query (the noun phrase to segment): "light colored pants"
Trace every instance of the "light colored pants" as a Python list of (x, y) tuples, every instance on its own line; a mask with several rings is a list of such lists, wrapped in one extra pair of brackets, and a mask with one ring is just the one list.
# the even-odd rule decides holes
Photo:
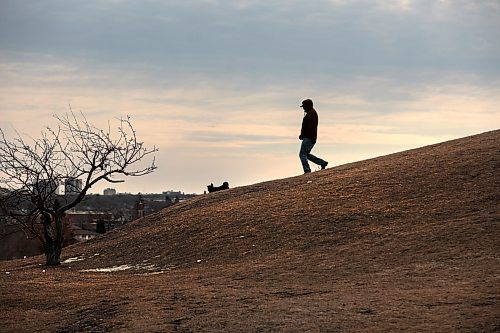
[(327, 162), (320, 158), (315, 156), (310, 153), (313, 148), (315, 144), (313, 141), (305, 137), (302, 141), (299, 154), (300, 159), (303, 167), (304, 173), (308, 173), (311, 172), (310, 165), (309, 167), (308, 160), (312, 162), (321, 166), (325, 165)]

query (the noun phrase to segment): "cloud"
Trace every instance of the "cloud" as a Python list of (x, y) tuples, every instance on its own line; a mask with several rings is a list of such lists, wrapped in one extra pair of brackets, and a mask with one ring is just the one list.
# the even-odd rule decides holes
[(189, 74), (200, 72), (215, 74), (251, 73), (255, 76), (265, 73), (300, 77), (307, 73), (314, 75), (346, 75), (356, 71), (360, 73), (388, 68), (410, 71), (425, 68), (447, 68), (464, 65), (479, 67), (477, 59), (491, 69), (499, 54), (494, 42), (499, 35), (498, 10), (490, 1), (480, 1), (471, 5), (426, 1), (351, 1), (347, 2), (263, 1), (150, 1), (144, 2), (130, 1), (116, 2), (88, 1), (82, 2), (48, 1), (41, 4), (35, 1), (30, 7), (23, 3), (6, 1), (0, 23), (0, 38), (5, 48), (22, 49), (44, 54), (49, 53), (79, 58), (84, 57), (88, 61), (124, 64), (146, 64), (167, 72), (180, 68)]
[[(147, 142), (163, 147), (198, 147), (200, 151), (220, 147), (249, 150), (253, 146), (273, 146), (290, 144), (295, 142), (302, 115), (298, 105), (303, 98), (312, 97), (316, 102), (320, 115), (324, 143), (391, 144), (395, 143), (409, 145), (413, 143), (434, 141), (499, 125), (498, 106), (500, 102), (498, 89), (469, 83), (457, 84), (438, 82), (434, 85), (399, 81), (384, 77), (360, 77), (328, 82), (318, 81), (314, 85), (303, 87), (301, 82), (283, 82), (278, 86), (273, 85), (253, 87), (242, 84), (226, 84), (225, 79), (212, 78), (212, 82), (186, 81), (182, 86), (169, 88), (161, 85), (134, 84), (136, 75), (127, 76), (113, 71), (92, 73), (88, 70), (62, 64), (49, 64), (45, 66), (10, 64), (3, 62), (2, 71), (7, 75), (0, 82), (2, 118), (9, 119), (15, 127), (31, 127), (34, 131), (40, 124), (40, 119), (48, 120), (53, 113), (68, 112), (68, 104), (92, 116), (95, 121), (105, 123), (108, 118), (130, 115)], [(40, 114), (38, 119), (29, 119), (34, 111)], [(415, 140), (413, 136), (421, 135), (424, 140)], [(392, 140), (395, 135), (401, 135), (400, 140)]]

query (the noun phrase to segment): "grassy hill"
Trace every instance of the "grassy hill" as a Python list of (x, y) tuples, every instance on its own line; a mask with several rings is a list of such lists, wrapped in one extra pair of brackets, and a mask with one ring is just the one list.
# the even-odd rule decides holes
[(67, 248), (64, 253), (65, 264), (58, 268), (47, 268), (39, 265), (43, 260), (39, 258), (0, 263), (0, 323), (6, 332), (32, 331), (75, 332), (379, 332), (395, 331), (416, 332), (494, 332), (500, 329), (500, 130), (337, 167), (306, 175), (263, 183), (200, 196), (139, 220), (91, 242)]

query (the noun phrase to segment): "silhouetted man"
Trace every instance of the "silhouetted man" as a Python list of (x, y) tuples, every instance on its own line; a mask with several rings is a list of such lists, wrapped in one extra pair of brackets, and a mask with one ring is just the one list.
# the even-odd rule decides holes
[(309, 168), (308, 159), (312, 162), (321, 166), (321, 169), (325, 169), (329, 162), (315, 156), (310, 153), (316, 142), (317, 138), (318, 116), (316, 111), (313, 107), (313, 101), (309, 99), (305, 99), (302, 103), (301, 107), (304, 109), (305, 115), (302, 122), (301, 132), (299, 138), (302, 141), (299, 156), (303, 167), (304, 173), (310, 173), (311, 171), (310, 166)]

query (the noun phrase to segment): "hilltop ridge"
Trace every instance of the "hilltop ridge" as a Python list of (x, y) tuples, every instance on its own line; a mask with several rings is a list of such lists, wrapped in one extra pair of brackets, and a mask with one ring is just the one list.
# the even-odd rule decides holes
[[(0, 292), (2, 314), (0, 318), (8, 327), (23, 330), (31, 327), (28, 322), (11, 319), (19, 309), (27, 307), (27, 277), (33, 278), (39, 288), (70, 277), (72, 283), (64, 286), (72, 298), (68, 300), (50, 291), (44, 296), (67, 309), (57, 327), (47, 322), (54, 311), (47, 308), (42, 296), (34, 296), (33, 306), (45, 308), (43, 326), (51, 330), (78, 332), (95, 326), (103, 331), (179, 331), (213, 332), (313, 331), (368, 332), (399, 330), (425, 332), (447, 331), (460, 332), (493, 332), (500, 329), (500, 129), (482, 134), (336, 167), (306, 175), (261, 183), (200, 196), (155, 213), (88, 243), (67, 248), (63, 254), (66, 261), (61, 269), (50, 270), (49, 274), (39, 276), (35, 259), (0, 264), (1, 271), (13, 272), (0, 280), (14, 292)], [(93, 302), (77, 297), (89, 280), (95, 289)], [(94, 321), (87, 325), (82, 318), (82, 307)], [(139, 309), (141, 318), (133, 318)]]
[[(126, 243), (120, 253), (114, 254), (116, 264), (122, 263), (128, 253), (153, 257), (161, 254), (160, 262), (169, 266), (188, 265), (209, 258), (212, 264), (224, 264), (229, 261), (240, 262), (243, 255), (261, 257), (285, 250), (308, 249), (316, 250), (314, 241), (320, 233), (324, 238), (322, 246), (338, 246), (340, 226), (350, 227), (345, 231), (358, 232), (370, 225), (375, 224), (383, 230), (383, 224), (403, 227), (417, 226), (426, 222), (449, 221), (471, 215), (480, 207), (489, 207), (492, 213), (498, 209), (498, 190), (494, 181), (499, 181), (500, 157), (494, 146), (500, 147), (499, 130), (464, 140), (457, 140), (350, 164), (307, 175), (257, 184), (206, 195), (169, 208), (126, 227), (102, 242), (113, 242), (114, 246)], [(146, 250), (138, 253), (126, 244), (135, 243)], [(91, 247), (96, 251), (101, 250), (98, 242)], [(251, 244), (250, 240), (261, 245)]]

